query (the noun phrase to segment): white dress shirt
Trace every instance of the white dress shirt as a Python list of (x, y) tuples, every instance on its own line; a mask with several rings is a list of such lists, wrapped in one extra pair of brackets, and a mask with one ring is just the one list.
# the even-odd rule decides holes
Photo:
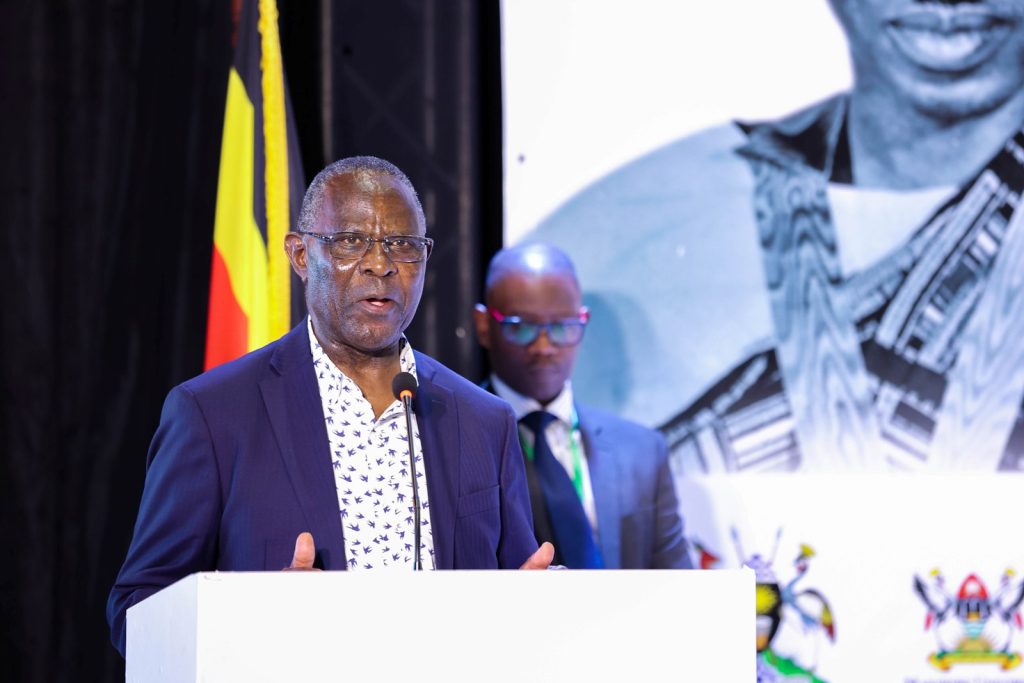
[[(584, 510), (593, 530), (597, 532), (597, 517), (586, 454), (576, 414), (571, 383), (567, 380), (562, 390), (548, 405), (544, 406), (534, 399), (518, 393), (495, 375), (491, 373), (490, 380), (496, 394), (510, 404), (518, 420), (535, 411), (542, 410), (554, 415), (557, 419), (550, 424), (545, 431), (548, 443), (554, 456), (566, 470), (570, 480), (574, 480), (574, 447), (580, 458), (582, 501)], [(534, 434), (530, 429), (520, 425), (519, 430), (521, 442), (527, 448), (533, 448)]]

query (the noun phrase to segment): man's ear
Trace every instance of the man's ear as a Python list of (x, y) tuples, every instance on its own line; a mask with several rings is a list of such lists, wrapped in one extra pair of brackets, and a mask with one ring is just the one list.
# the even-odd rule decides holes
[(473, 314), (474, 324), (479, 345), (486, 349), (491, 349), (490, 329), (489, 320), (490, 316), (486, 308), (483, 304), (478, 303), (474, 307)]
[(308, 251), (307, 252), (301, 235), (295, 232), (290, 232), (285, 235), (284, 247), (293, 271), (297, 274), (302, 282), (306, 284), (308, 267), (307, 262)]

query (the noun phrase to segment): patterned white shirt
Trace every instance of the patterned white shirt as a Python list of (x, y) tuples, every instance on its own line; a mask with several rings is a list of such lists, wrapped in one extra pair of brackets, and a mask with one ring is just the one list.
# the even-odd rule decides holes
[[(358, 386), (333, 363), (319, 344), (308, 318), (310, 344), (327, 430), (336, 485), (348, 569), (412, 568), (414, 514), (407, 433), (402, 405), (397, 399), (375, 420), (372, 407)], [(417, 421), (413, 414), (413, 440), (415, 448), (418, 490), (421, 507), (421, 561), (423, 569), (435, 569), (433, 544), (425, 473)], [(416, 376), (415, 360), (410, 344), (402, 337), (399, 368)]]

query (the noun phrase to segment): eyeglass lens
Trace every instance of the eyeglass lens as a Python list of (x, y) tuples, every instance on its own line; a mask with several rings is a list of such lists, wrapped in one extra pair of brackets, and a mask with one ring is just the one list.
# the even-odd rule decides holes
[(545, 331), (550, 342), (556, 345), (562, 346), (575, 345), (582, 339), (585, 324), (580, 321), (560, 321), (542, 324), (510, 320), (504, 320), (500, 325), (504, 337), (511, 343), (525, 346), (533, 343), (539, 336), (541, 331)]

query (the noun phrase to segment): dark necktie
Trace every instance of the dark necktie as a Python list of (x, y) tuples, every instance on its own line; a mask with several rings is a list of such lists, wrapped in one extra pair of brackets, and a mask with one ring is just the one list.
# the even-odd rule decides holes
[(543, 411), (535, 411), (523, 417), (520, 422), (535, 434), (533, 465), (542, 489), (546, 507), (551, 523), (555, 546), (565, 565), (570, 568), (600, 568), (604, 565), (601, 554), (594, 540), (593, 533), (574, 485), (567, 472), (554, 456), (546, 438), (546, 428), (556, 419), (554, 415)]

